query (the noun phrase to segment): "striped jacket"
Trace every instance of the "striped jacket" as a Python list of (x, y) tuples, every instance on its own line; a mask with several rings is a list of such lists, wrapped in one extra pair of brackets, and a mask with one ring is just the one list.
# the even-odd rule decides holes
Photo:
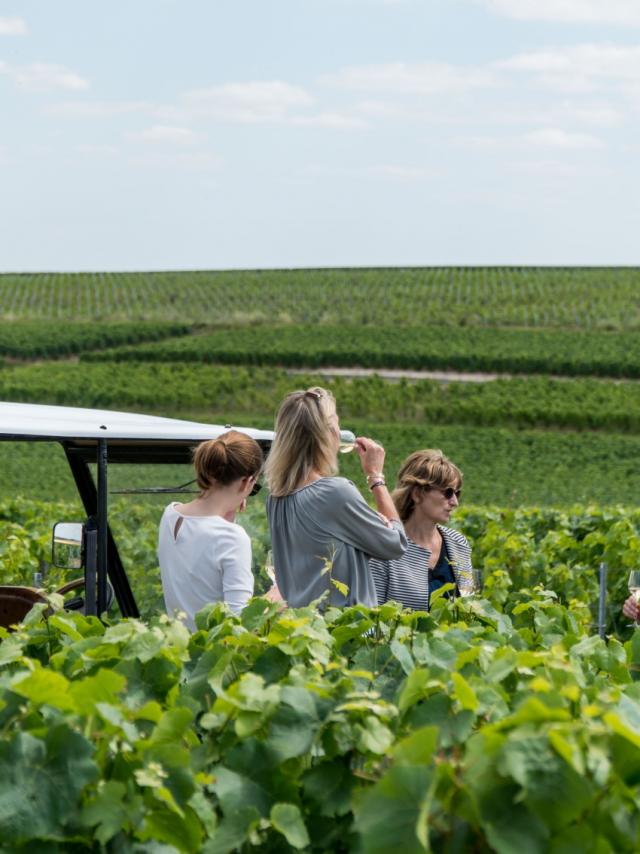
[[(391, 600), (399, 602), (406, 607), (415, 610), (429, 610), (429, 571), (428, 567), (432, 552), (408, 539), (408, 548), (400, 558), (385, 561), (372, 558), (368, 562), (374, 581), (379, 605)], [(437, 525), (443, 539), (456, 581), (461, 573), (471, 573), (471, 549), (467, 540), (459, 531), (443, 526)]]

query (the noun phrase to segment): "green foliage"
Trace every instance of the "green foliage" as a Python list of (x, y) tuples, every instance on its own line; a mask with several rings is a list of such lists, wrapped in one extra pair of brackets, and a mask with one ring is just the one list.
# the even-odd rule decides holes
[(447, 328), (443, 326), (391, 326), (383, 320), (373, 334), (370, 328), (343, 323), (334, 326), (296, 325), (234, 328), (152, 344), (120, 348), (113, 351), (83, 354), (84, 361), (161, 362), (184, 362), (288, 366), (312, 369), (329, 366), (507, 372), (512, 373), (549, 373), (573, 376), (590, 375), (640, 378), (637, 333), (486, 328)]
[[(632, 648), (590, 636), (588, 611), (566, 608), (540, 587), (506, 599), (439, 600), (431, 615), (407, 612), (390, 603), (378, 609), (278, 610), (278, 606), (256, 598), (239, 619), (212, 605), (198, 615), (198, 631), (190, 636), (181, 624), (162, 617), (147, 624), (132, 620), (104, 626), (96, 619), (58, 614), (45, 623), (35, 621), (0, 640), (0, 835), (7, 850), (230, 852), (238, 851), (377, 852), (446, 850), (559, 852), (573, 850), (636, 852), (640, 839), (637, 799), (640, 794), (640, 694), (628, 671)], [(523, 618), (522, 603), (536, 616)]]
[[(541, 585), (556, 596), (562, 605), (576, 608), (581, 618), (586, 607), (593, 630), (596, 626), (598, 593), (598, 567), (603, 560), (609, 565), (607, 631), (624, 638), (629, 632), (620, 608), (627, 595), (627, 580), (630, 569), (640, 567), (640, 511), (592, 506), (572, 506), (568, 509), (538, 508), (460, 507), (453, 522), (467, 537), (472, 545), (474, 566), (483, 569), (490, 598), (500, 603), (510, 600), (518, 608), (519, 622), (532, 628), (550, 617), (525, 606), (519, 592)], [(52, 504), (23, 500), (0, 502), (0, 584), (32, 584), (34, 573), (51, 560), (51, 527), (55, 521), (82, 519), (77, 505)], [(164, 607), (156, 555), (158, 525), (165, 500), (144, 505), (121, 500), (109, 507), (110, 523), (141, 612), (146, 619), (161, 613)], [(253, 547), (253, 566), (257, 592), (265, 592), (271, 584), (263, 568), (270, 541), (262, 500), (254, 499), (237, 519), (250, 535)], [(49, 566), (43, 579), (45, 588), (51, 591), (74, 576), (74, 572)]]
[(348, 379), (337, 377), (329, 378), (309, 373), (292, 375), (281, 369), (133, 362), (117, 373), (109, 364), (38, 364), (0, 369), (0, 394), (5, 398), (17, 401), (114, 408), (134, 407), (181, 414), (189, 409), (226, 418), (230, 412), (248, 418), (271, 418), (279, 401), (293, 388), (321, 384), (330, 388), (337, 400), (342, 419), (365, 418), (379, 422), (396, 419), (407, 423), (456, 424), (518, 428), (536, 427), (637, 433), (640, 427), (640, 384), (633, 382), (610, 383), (592, 379), (561, 380), (538, 377), (522, 378), (476, 383), (456, 382), (442, 383), (431, 380), (389, 382), (376, 376)]
[(553, 268), (511, 267), (475, 268), (437, 267), (429, 268), (210, 271), (135, 273), (85, 273), (5, 274), (0, 276), (0, 316), (10, 318), (157, 320), (202, 323), (292, 322), (338, 324), (348, 318), (352, 324), (405, 326), (410, 325), (558, 327), (613, 329), (640, 329), (640, 310), (637, 302), (638, 268)]
[[(640, 689), (640, 633), (620, 624), (629, 568), (640, 566), (640, 515), (612, 504), (636, 505), (640, 487), (637, 436), (502, 429), (501, 425), (637, 432), (639, 403), (636, 387), (587, 381), (517, 380), (474, 386), (372, 380), (332, 381), (344, 426), (385, 443), (389, 481), (403, 456), (418, 447), (440, 446), (465, 470), (465, 499), (492, 505), (462, 507), (455, 517), (485, 575), (484, 598), (452, 600), (434, 596), (430, 614), (402, 612), (393, 602), (376, 609), (285, 610), (256, 598), (237, 619), (215, 605), (200, 613), (194, 635), (164, 616), (155, 548), (159, 515), (169, 495), (140, 503), (109, 498), (111, 524), (144, 619), (108, 624), (55, 609), (45, 622), (40, 604), (13, 634), (0, 629), (0, 846), (3, 851), (74, 852), (377, 852), (634, 852), (640, 849)], [(0, 317), (135, 321), (119, 326), (3, 323), (0, 351), (14, 357), (54, 356), (142, 340), (140, 320), (157, 320), (156, 335), (188, 333), (185, 322), (252, 326), (143, 349), (181, 355), (182, 364), (53, 364), (1, 368), (0, 398), (151, 411), (269, 427), (283, 393), (319, 380), (253, 366), (258, 362), (373, 365), (637, 375), (638, 270), (623, 269), (436, 268), (393, 270), (241, 271), (214, 273), (0, 275)], [(18, 498), (28, 489), (38, 498), (75, 496), (60, 446), (1, 444), (0, 513), (0, 583), (33, 583), (38, 570), (49, 592), (74, 574), (48, 566), (52, 522), (83, 518), (78, 503), (52, 505)], [(111, 467), (110, 487), (186, 482), (190, 473), (163, 467)], [(270, 585), (262, 567), (269, 539), (262, 503), (255, 499), (241, 519), (252, 539), (258, 593)], [(596, 637), (597, 568), (601, 560), (610, 565), (606, 642)], [(252, 365), (230, 368), (198, 364), (211, 356)], [(344, 458), (342, 471), (362, 483), (356, 459)], [(552, 506), (504, 509), (525, 502)]]
[[(214, 423), (271, 428), (277, 403), (291, 389), (321, 382), (334, 391), (344, 426), (381, 440), (387, 449), (386, 469), (389, 480), (409, 453), (419, 447), (440, 447), (465, 470), (467, 495), (476, 503), (525, 504), (569, 504), (575, 502), (634, 503), (640, 493), (640, 439), (619, 433), (637, 430), (640, 418), (640, 392), (635, 383), (611, 384), (593, 380), (556, 381), (545, 379), (522, 379), (479, 384), (420, 382), (388, 383), (376, 377), (349, 381), (338, 379), (327, 382), (317, 375), (290, 376), (283, 370), (202, 365), (130, 364), (115, 372), (109, 364), (74, 365), (49, 363), (0, 369), (0, 398), (35, 402), (150, 411)], [(59, 446), (28, 447), (11, 442), (0, 446), (0, 496), (20, 494), (70, 498), (76, 493)], [(190, 477), (154, 473), (146, 467), (116, 467), (113, 482), (129, 486), (144, 483), (181, 483)], [(345, 473), (357, 480), (361, 477), (352, 459), (341, 460)], [(534, 429), (512, 429), (542, 427), (581, 429), (582, 433)], [(601, 436), (591, 431), (597, 429), (609, 431)]]
[(75, 354), (85, 351), (144, 341), (157, 341), (164, 338), (188, 334), (192, 328), (184, 324), (168, 323), (87, 323), (75, 322), (62, 324), (58, 321), (51, 322), (41, 321), (14, 321), (10, 323), (4, 322), (0, 328), (0, 355), (23, 359), (40, 358), (53, 358)]

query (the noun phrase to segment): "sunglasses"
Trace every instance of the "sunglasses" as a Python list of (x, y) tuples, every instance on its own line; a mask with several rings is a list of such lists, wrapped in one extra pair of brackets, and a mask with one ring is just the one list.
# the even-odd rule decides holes
[(454, 496), (459, 500), (462, 493), (462, 489), (455, 489), (450, 486), (448, 487), (432, 487), (433, 489), (437, 489), (443, 495), (446, 500), (451, 500)]
[(260, 482), (256, 481), (252, 489), (249, 494), (249, 497), (254, 496), (259, 493), (262, 488), (262, 484)]

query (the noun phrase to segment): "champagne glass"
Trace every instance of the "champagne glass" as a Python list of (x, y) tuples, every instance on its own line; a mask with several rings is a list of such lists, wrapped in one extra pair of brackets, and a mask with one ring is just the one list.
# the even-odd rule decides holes
[(275, 568), (273, 558), (273, 553), (271, 549), (269, 549), (266, 554), (265, 561), (265, 571), (272, 583), (275, 584)]
[(471, 570), (466, 570), (460, 573), (457, 578), (457, 584), (459, 595), (464, 598), (481, 594), (483, 587), (483, 575), (481, 569), (473, 569)]
[[(640, 570), (632, 570), (629, 575), (628, 584), (628, 588), (631, 595), (633, 596), (636, 603), (640, 603)], [(627, 625), (635, 627), (640, 625), (637, 620), (633, 623)]]
[(478, 596), (483, 592), (484, 584), (483, 574), (483, 570), (479, 568), (475, 568), (472, 570), (474, 591)]
[(461, 597), (466, 598), (475, 594), (474, 581), (473, 575), (471, 571), (464, 571), (459, 573), (456, 580), (459, 594)]
[(339, 453), (344, 454), (349, 453), (353, 451), (355, 447), (355, 442), (341, 442), (339, 446)]

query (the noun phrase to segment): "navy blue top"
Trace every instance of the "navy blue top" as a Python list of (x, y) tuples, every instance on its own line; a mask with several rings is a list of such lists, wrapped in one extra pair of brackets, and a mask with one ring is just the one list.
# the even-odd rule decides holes
[[(443, 537), (440, 555), (437, 564), (429, 572), (429, 597), (436, 590), (448, 583), (455, 584), (455, 578), (451, 566), (447, 550), (446, 544)], [(449, 592), (444, 596), (449, 597)]]

